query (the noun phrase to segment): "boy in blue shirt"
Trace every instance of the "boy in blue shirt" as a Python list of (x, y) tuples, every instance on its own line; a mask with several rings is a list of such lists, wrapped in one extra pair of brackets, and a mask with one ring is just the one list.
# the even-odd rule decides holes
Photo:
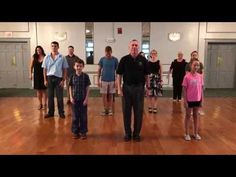
[(112, 109), (113, 107), (113, 99), (114, 95), (116, 92), (115, 82), (116, 78), (116, 72), (118, 65), (118, 60), (116, 57), (112, 56), (112, 48), (109, 46), (108, 45), (105, 49), (105, 56), (101, 58), (98, 64), (98, 85), (100, 88), (100, 92), (103, 96), (104, 111), (101, 112), (101, 115), (113, 115)]

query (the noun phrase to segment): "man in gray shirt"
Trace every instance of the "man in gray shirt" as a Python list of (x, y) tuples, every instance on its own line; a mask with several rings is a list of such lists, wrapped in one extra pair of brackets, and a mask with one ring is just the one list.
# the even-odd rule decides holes
[(75, 61), (81, 59), (78, 56), (74, 55), (74, 47), (72, 46), (68, 46), (68, 54), (69, 55), (65, 56), (68, 64), (69, 66), (69, 68), (67, 68), (67, 76), (66, 80), (67, 96), (67, 104), (68, 104), (72, 103), (70, 102), (69, 91), (69, 79), (72, 74), (75, 73), (74, 66)]

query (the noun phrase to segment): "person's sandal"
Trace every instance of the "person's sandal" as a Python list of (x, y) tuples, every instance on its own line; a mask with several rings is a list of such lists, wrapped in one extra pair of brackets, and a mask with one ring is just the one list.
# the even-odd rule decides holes
[(47, 104), (43, 104), (45, 105), (42, 105), (42, 109), (45, 110), (47, 108)]
[(44, 107), (43, 106), (41, 103), (38, 107), (38, 110), (40, 110)]
[(153, 108), (153, 113), (157, 113), (157, 108)]
[(150, 106), (148, 109), (149, 114), (150, 113), (152, 113), (152, 108)]

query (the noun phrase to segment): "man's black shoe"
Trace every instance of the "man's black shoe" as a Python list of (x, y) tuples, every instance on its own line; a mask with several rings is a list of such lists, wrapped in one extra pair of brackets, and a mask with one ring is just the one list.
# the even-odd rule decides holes
[(125, 135), (124, 137), (124, 141), (127, 142), (131, 140), (131, 135)]
[(141, 141), (141, 137), (138, 135), (134, 136), (133, 135), (133, 140), (137, 142), (140, 142)]
[(50, 118), (54, 116), (55, 115), (47, 114), (43, 117), (46, 118)]
[(62, 113), (59, 117), (63, 119), (65, 118), (65, 115), (63, 114)]

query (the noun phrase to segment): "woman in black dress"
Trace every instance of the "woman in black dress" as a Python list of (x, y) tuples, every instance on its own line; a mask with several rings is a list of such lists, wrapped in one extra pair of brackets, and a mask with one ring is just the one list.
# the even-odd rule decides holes
[(148, 108), (149, 113), (157, 113), (157, 98), (158, 96), (162, 96), (163, 92), (162, 85), (163, 81), (162, 80), (162, 66), (157, 56), (157, 52), (156, 50), (152, 50), (150, 54), (151, 54), (151, 58), (148, 62), (149, 69), (150, 73), (148, 79), (149, 77), (149, 83), (148, 92), (149, 108)]
[(169, 76), (172, 72), (173, 84), (173, 99), (174, 103), (178, 98), (178, 101), (181, 101), (182, 99), (182, 85), (183, 79), (185, 75), (185, 68), (187, 64), (185, 60), (184, 58), (183, 60), (183, 54), (182, 52), (178, 52), (178, 58), (176, 59), (172, 62), (169, 70), (168, 77), (169, 79)]
[[(45, 56), (45, 54), (44, 49), (40, 46), (36, 46), (34, 55), (32, 57), (30, 63), (30, 67), (29, 72), (30, 70), (29, 77), (32, 81), (32, 77), (33, 78), (34, 88), (36, 91), (37, 89), (37, 95), (39, 102), (38, 110), (39, 109), (46, 109), (47, 97), (46, 89), (47, 89), (44, 84), (43, 68), (41, 67), (43, 60)], [(33, 74), (33, 77), (32, 76)]]

